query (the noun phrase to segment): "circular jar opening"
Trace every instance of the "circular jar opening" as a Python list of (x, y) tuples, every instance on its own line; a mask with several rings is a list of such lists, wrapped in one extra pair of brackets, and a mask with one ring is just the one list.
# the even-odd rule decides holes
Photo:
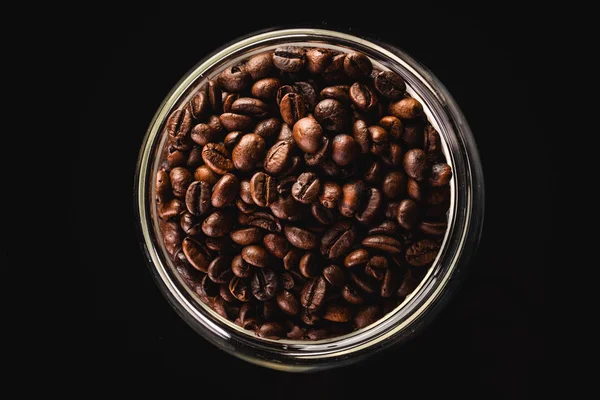
[[(467, 123), (451, 96), (443, 86), (428, 70), (397, 48), (338, 32), (315, 29), (286, 29), (255, 34), (241, 39), (217, 51), (200, 62), (177, 84), (161, 105), (150, 125), (142, 146), (137, 169), (135, 198), (140, 227), (142, 247), (151, 271), (161, 291), (184, 320), (203, 337), (231, 354), (256, 364), (282, 370), (299, 371), (333, 367), (356, 361), (394, 344), (402, 343), (412, 337), (433, 318), (459, 286), (465, 268), (476, 249), (482, 228), (484, 204), (483, 175), (475, 143)], [(333, 337), (314, 341), (283, 339), (274, 340), (256, 335), (219, 315), (199, 298), (198, 293), (186, 280), (176, 266), (165, 244), (158, 205), (155, 200), (157, 172), (164, 164), (168, 145), (167, 120), (173, 112), (189, 102), (210, 79), (215, 79), (222, 71), (255, 55), (271, 51), (284, 46), (329, 49), (336, 53), (360, 52), (369, 58), (375, 71), (394, 71), (406, 81), (406, 94), (420, 102), (428, 122), (439, 135), (444, 162), (452, 169), (446, 215), (447, 227), (439, 241), (439, 250), (435, 258), (418, 279), (418, 283), (412, 291), (377, 321), (365, 327)]]

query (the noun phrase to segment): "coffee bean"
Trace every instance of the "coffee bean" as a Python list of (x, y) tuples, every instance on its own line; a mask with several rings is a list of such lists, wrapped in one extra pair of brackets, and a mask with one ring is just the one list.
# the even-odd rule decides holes
[[(227, 284), (221, 284), (219, 290), (219, 296), (228, 303), (235, 303), (238, 301), (237, 300), (230, 291), (229, 288), (229, 282), (225, 283)], [(235, 312), (232, 314), (235, 315)]]
[(219, 293), (219, 285), (209, 279), (208, 275), (204, 275), (199, 286), (195, 287), (196, 293), (208, 303), (213, 303), (214, 299)]
[(254, 126), (254, 122), (250, 116), (233, 113), (223, 113), (220, 117), (220, 121), (224, 128), (228, 131), (251, 131)]
[(378, 235), (371, 235), (362, 240), (362, 244), (363, 246), (374, 249), (393, 254), (402, 252), (402, 244), (398, 240), (388, 236)]
[(183, 214), (182, 213), (180, 223), (181, 227), (187, 236), (195, 236), (201, 233), (201, 222), (195, 216), (188, 212), (187, 212)]
[(281, 99), (280, 106), (280, 113), (283, 120), (287, 125), (293, 126), (296, 122), (300, 120), (306, 116), (306, 110), (304, 100), (300, 94), (294, 93), (288, 93)]
[(410, 198), (415, 200), (417, 202), (423, 201), (425, 198), (425, 188), (420, 183), (415, 180), (411, 178), (409, 178), (407, 182), (407, 193)]
[(406, 97), (398, 101), (390, 103), (388, 110), (390, 114), (398, 118), (403, 119), (413, 119), (420, 116), (424, 114), (423, 108), (420, 102), (412, 97)]
[(233, 216), (228, 212), (217, 210), (208, 216), (204, 221), (202, 225), (202, 230), (207, 236), (214, 237), (220, 237), (230, 232), (231, 228), (233, 224)]
[(243, 260), (252, 265), (260, 268), (264, 268), (269, 265), (269, 255), (267, 251), (263, 247), (256, 245), (250, 245), (243, 248), (241, 253)]
[(266, 230), (270, 232), (281, 232), (282, 228), (281, 224), (277, 218), (272, 215), (268, 213), (262, 212), (255, 212), (254, 214), (246, 215), (240, 215), (238, 219), (240, 223), (244, 225), (248, 225), (258, 227)]
[(355, 315), (353, 320), (355, 325), (357, 329), (361, 329), (372, 324), (380, 318), (381, 312), (378, 306), (370, 305), (371, 306), (366, 306), (359, 309)]
[(218, 256), (213, 259), (211, 263), (209, 264), (207, 273), (209, 277), (213, 282), (222, 284), (223, 283), (229, 283), (233, 275), (231, 268), (231, 260), (223, 256)]
[(333, 212), (329, 209), (325, 207), (319, 202), (315, 202), (311, 204), (311, 212), (316, 221), (324, 225), (330, 225), (334, 220), (334, 216)]
[(286, 225), (284, 229), (285, 236), (292, 245), (298, 248), (305, 250), (311, 250), (317, 248), (319, 245), (319, 240), (317, 236), (313, 233), (307, 230), (294, 226)]
[(344, 264), (346, 268), (350, 268), (363, 265), (367, 263), (369, 259), (369, 255), (367, 250), (363, 249), (358, 249), (353, 251), (346, 256), (344, 260)]
[(431, 174), (428, 180), (429, 185), (436, 187), (440, 187), (444, 186), (448, 184), (452, 176), (452, 172), (450, 166), (445, 163), (441, 163), (437, 164), (434, 164), (431, 169)]
[(346, 166), (352, 163), (355, 159), (359, 152), (359, 147), (357, 143), (352, 136), (343, 134), (341, 134), (334, 137), (332, 144), (332, 158), (335, 163), (342, 166)]
[(377, 106), (378, 102), (377, 96), (372, 89), (368, 86), (358, 82), (356, 82), (350, 87), (349, 94), (351, 100), (355, 107), (359, 110), (363, 112), (368, 112), (372, 110)]
[(269, 253), (278, 258), (283, 259), (288, 252), (289, 244), (287, 240), (281, 235), (270, 233), (265, 235), (263, 239), (263, 243), (265, 247), (269, 252)]
[(432, 240), (428, 239), (424, 239), (411, 245), (406, 251), (406, 259), (409, 264), (416, 267), (422, 267), (434, 261), (441, 246), (436, 242)]
[(444, 162), (444, 157), (442, 152), (442, 148), (441, 139), (439, 133), (430, 125), (425, 128), (423, 135), (423, 149), (426, 153), (428, 157), (429, 162), (434, 164), (440, 162)]
[(233, 163), (229, 157), (228, 153), (225, 146), (219, 143), (209, 143), (205, 145), (202, 151), (202, 157), (206, 165), (217, 174), (222, 175), (232, 170), (234, 167)]
[(399, 99), (403, 96), (406, 89), (406, 85), (404, 79), (399, 75), (394, 72), (390, 71), (381, 71), (375, 76), (374, 80), (374, 84), (377, 91), (384, 96), (393, 100)]
[(189, 153), (188, 157), (186, 161), (186, 167), (189, 169), (194, 169), (200, 166), (203, 162), (201, 155), (202, 149), (198, 147), (194, 147)]
[(365, 300), (364, 296), (353, 284), (349, 283), (343, 286), (342, 293), (342, 297), (349, 303), (355, 305), (364, 304)]
[(378, 184), (381, 180), (383, 176), (383, 167), (381, 163), (377, 161), (373, 161), (367, 168), (365, 172), (365, 181), (370, 184), (374, 185)]
[(172, 150), (167, 157), (167, 162), (170, 169), (182, 166), (186, 164), (187, 156), (187, 154), (182, 151), (173, 148)]
[(211, 106), (207, 90), (200, 90), (194, 95), (188, 104), (188, 109), (195, 120), (201, 120), (207, 117), (211, 110)]
[(306, 61), (305, 49), (293, 46), (283, 46), (275, 49), (273, 57), (273, 64), (280, 70), (286, 72), (298, 72), (303, 69)]
[(397, 292), (397, 295), (402, 298), (406, 297), (414, 291), (419, 284), (420, 280), (416, 279), (414, 275), (409, 271), (405, 275), (403, 280)]
[(420, 119), (416, 119), (414, 120), (407, 120), (403, 121), (403, 132), (400, 141), (406, 150), (414, 148), (424, 148), (424, 137), (426, 136), (424, 132), (424, 122)]
[(299, 203), (295, 201), (291, 195), (287, 195), (281, 196), (280, 194), (275, 202), (271, 203), (269, 207), (275, 216), (283, 220), (296, 221), (300, 219), (299, 210)]
[(388, 133), (391, 140), (399, 140), (402, 136), (403, 130), (404, 128), (401, 120), (396, 117), (392, 116), (387, 116), (379, 120), (379, 125), (385, 129)]
[(160, 218), (164, 220), (168, 220), (174, 218), (176, 218), (182, 214), (186, 211), (186, 207), (183, 201), (179, 199), (175, 198), (167, 202), (160, 203), (158, 207), (158, 214)]
[[(368, 235), (380, 235), (395, 236), (398, 232), (398, 225), (394, 221), (390, 220), (384, 220), (382, 223), (368, 230)], [(395, 208), (397, 208), (397, 203)]]
[(329, 209), (332, 209), (337, 207), (338, 202), (342, 195), (342, 190), (340, 186), (335, 182), (324, 182), (321, 186), (321, 190), (319, 194), (319, 200), (323, 206)]
[(265, 301), (269, 300), (275, 296), (279, 287), (277, 276), (270, 268), (261, 268), (255, 270), (250, 283), (253, 296), (260, 301)]
[(249, 302), (251, 299), (250, 292), (251, 294), (250, 286), (246, 280), (238, 276), (234, 276), (230, 281), (228, 287), (231, 294), (238, 300), (245, 303)]
[(248, 74), (250, 74), (251, 78), (256, 81), (260, 79), (268, 77), (272, 73), (273, 69), (273, 54), (270, 52), (266, 52), (255, 55), (249, 58), (245, 65), (245, 69)]
[(323, 255), (331, 259), (340, 257), (346, 254), (352, 248), (356, 234), (355, 230), (351, 221), (345, 220), (339, 220), (324, 234), (321, 240), (321, 245), (320, 250)]
[(378, 282), (372, 278), (362, 274), (351, 272), (350, 277), (351, 280), (358, 289), (365, 293), (370, 294), (375, 293), (378, 288)]
[(373, 125), (368, 128), (368, 132), (371, 144), (371, 153), (380, 156), (386, 153), (389, 149), (389, 135), (387, 131), (383, 128), (377, 125)]
[(363, 181), (354, 181), (344, 184), (342, 187), (342, 198), (339, 204), (339, 209), (343, 216), (349, 217), (353, 216), (358, 209), (360, 204), (366, 193), (367, 189)]
[(450, 190), (449, 186), (444, 186), (442, 187), (432, 187), (427, 190), (425, 198), (425, 203), (428, 205), (439, 205), (447, 202), (450, 196)]
[(320, 270), (318, 257), (315, 253), (311, 252), (307, 252), (300, 258), (299, 265), (299, 270), (303, 277), (310, 278), (316, 276), (320, 274)]
[(166, 123), (166, 129), (170, 137), (174, 138), (179, 137), (183, 137), (188, 135), (192, 126), (192, 115), (187, 108), (174, 111), (169, 117)]
[(348, 322), (352, 317), (352, 311), (350, 307), (346, 304), (340, 303), (331, 303), (326, 306), (323, 316), (323, 319), (330, 321), (339, 323), (344, 322)]
[(252, 87), (251, 91), (252, 95), (260, 99), (266, 100), (270, 99), (275, 98), (278, 90), (282, 85), (281, 81), (276, 78), (265, 78), (255, 82)]
[(429, 172), (429, 164), (426, 153), (420, 149), (411, 149), (406, 152), (403, 161), (403, 166), (408, 176), (418, 181), (423, 181), (427, 176)]
[(401, 171), (389, 171), (385, 176), (382, 185), (382, 190), (384, 194), (387, 198), (393, 199), (398, 198), (402, 196), (406, 193), (407, 180), (405, 174)]
[(368, 127), (365, 121), (359, 119), (354, 122), (353, 127), (353, 135), (356, 142), (360, 148), (360, 153), (367, 154), (370, 150), (370, 140), (368, 131)]
[(299, 262), (303, 254), (299, 249), (295, 248), (291, 248), (286, 254), (283, 259), (284, 263), (284, 268), (287, 270), (293, 270), (295, 271), (299, 269)]
[(235, 200), (235, 204), (239, 211), (245, 214), (250, 214), (255, 212), (257, 207), (253, 204), (249, 204), (245, 202), (240, 198), (236, 198)]
[(334, 86), (330, 86), (323, 89), (320, 93), (321, 97), (328, 99), (333, 99), (338, 101), (346, 105), (350, 105), (351, 103), (349, 92), (351, 86), (345, 85), (338, 85)]
[(219, 137), (219, 132), (214, 131), (208, 124), (204, 123), (200, 123), (195, 125), (191, 132), (191, 139), (197, 144), (201, 146), (205, 146), (207, 144), (211, 142), (217, 141), (218, 135)]
[(336, 287), (343, 287), (345, 279), (343, 269), (336, 265), (332, 264), (324, 268), (322, 274), (325, 279), (331, 286)]
[(232, 174), (228, 173), (221, 177), (219, 181), (215, 184), (212, 191), (211, 202), (212, 206), (218, 208), (223, 207), (233, 202), (233, 201), (238, 194), (240, 189), (240, 185), (238, 180), (236, 176)]
[(314, 117), (325, 130), (336, 132), (341, 132), (348, 126), (350, 119), (348, 112), (342, 103), (333, 99), (324, 99), (315, 106)]
[(347, 53), (344, 60), (344, 70), (347, 76), (354, 79), (357, 79), (370, 74), (372, 70), (372, 63), (368, 57), (361, 53), (355, 52)]
[(313, 112), (314, 108), (318, 101), (318, 96), (316, 91), (313, 85), (309, 82), (297, 81), (292, 84), (294, 91), (302, 96), (307, 112)]
[(287, 290), (284, 290), (277, 295), (276, 299), (279, 307), (285, 314), (294, 316), (298, 314), (300, 310), (300, 304), (298, 300), (293, 293)]
[(295, 285), (295, 284), (294, 280), (291, 274), (287, 272), (284, 272), (280, 274), (280, 278), (282, 287), (286, 290), (290, 290), (294, 289)]
[(256, 244), (260, 243), (263, 237), (262, 231), (257, 227), (250, 227), (246, 228), (239, 228), (231, 232), (230, 235), (231, 239), (236, 243), (240, 245), (245, 246), (252, 244)]
[(294, 175), (300, 172), (298, 171), (303, 168), (304, 164), (302, 160), (299, 156), (292, 156), (291, 160), (287, 169), (285, 169), (281, 175), (283, 177), (290, 175)]
[(356, 213), (355, 216), (358, 222), (365, 225), (369, 224), (375, 219), (379, 212), (381, 208), (383, 201), (383, 197), (379, 189), (375, 188), (369, 188), (366, 193), (365, 198)]
[(330, 84), (338, 84), (349, 79), (345, 73), (344, 68), (345, 54), (338, 54), (333, 57), (330, 65), (323, 71), (322, 76), (325, 81)]
[(291, 85), (283, 85), (277, 90), (276, 97), (275, 95), (277, 105), (281, 106), (281, 101), (286, 94), (292, 93), (296, 94), (297, 93), (295, 88)]
[(390, 142), (388, 152), (381, 155), (381, 158), (386, 166), (390, 168), (395, 168), (401, 165), (403, 158), (403, 151), (400, 145), (395, 142)]
[(328, 161), (328, 158), (331, 151), (331, 143), (328, 137), (324, 136), (321, 139), (321, 144), (317, 151), (313, 153), (305, 153), (304, 158), (305, 164), (310, 167), (315, 166), (321, 166), (324, 162)]
[(217, 182), (220, 177), (219, 175), (206, 165), (202, 165), (195, 170), (194, 175), (194, 179), (198, 181), (208, 182), (207, 183), (212, 186)]
[(310, 312), (316, 312), (323, 306), (324, 302), (327, 292), (327, 285), (325, 279), (322, 277), (316, 277), (318, 278), (313, 278), (308, 281), (303, 288), (301, 294), (301, 302), (302, 306), (306, 308)]
[(244, 135), (244, 133), (240, 131), (234, 131), (228, 133), (223, 140), (223, 144), (224, 144), (228, 152), (232, 152), (233, 150), (240, 141), (241, 139)]
[(191, 214), (198, 216), (206, 214), (210, 208), (211, 191), (211, 187), (209, 183), (201, 181), (195, 181), (188, 187), (185, 198), (187, 209)]
[(184, 236), (181, 229), (180, 225), (176, 222), (172, 221), (166, 221), (162, 226), (163, 235), (165, 246), (169, 254), (173, 256), (181, 249), (182, 245), (182, 239)]
[(394, 268), (388, 268), (385, 273), (385, 277), (383, 279), (380, 290), (380, 296), (384, 298), (389, 298), (393, 296), (396, 292), (399, 286), (399, 280), (398, 271)]
[(209, 265), (213, 257), (211, 253), (207, 247), (201, 241), (194, 239), (190, 237), (185, 237), (187, 238), (183, 239), (182, 246), (183, 252), (186, 258), (191, 265), (198, 270), (207, 273)]
[(317, 198), (320, 188), (320, 182), (316, 174), (307, 172), (300, 175), (297, 180), (292, 187), (292, 195), (294, 199), (302, 203), (307, 204), (314, 202)]
[[(225, 248), (229, 249), (232, 243), (229, 237), (225, 236), (216, 238), (210, 237), (206, 237), (205, 240), (206, 245), (210, 250), (221, 253)], [(201, 229), (201, 224), (199, 224), (199, 225)]]
[(293, 127), (293, 138), (295, 142), (302, 151), (308, 153), (314, 153), (319, 149), (323, 135), (322, 129), (318, 122), (312, 117), (305, 117), (296, 122)]
[(236, 100), (240, 98), (240, 94), (238, 93), (229, 93), (224, 97), (222, 106), (223, 112), (227, 113), (231, 113), (233, 104)]
[(241, 97), (233, 102), (231, 108), (231, 112), (250, 116), (260, 118), (265, 117), (268, 113), (268, 106), (262, 101), (258, 99), (250, 97)]
[(283, 140), (286, 141), (293, 141), (293, 132), (291, 127), (285, 123), (281, 123), (281, 128), (276, 140), (279, 141)]
[(221, 88), (228, 92), (240, 92), (250, 85), (252, 78), (250, 74), (246, 71), (245, 66), (241, 65), (229, 67), (222, 71), (217, 78), (217, 82)]
[(262, 172), (258, 172), (250, 179), (250, 192), (255, 204), (261, 207), (265, 207), (271, 204), (277, 198), (276, 185), (275, 180), (269, 175)]
[(261, 325), (256, 331), (256, 333), (259, 337), (271, 339), (278, 339), (285, 336), (285, 331), (284, 327), (280, 324), (275, 322), (269, 322)]
[(252, 275), (253, 271), (252, 265), (243, 260), (242, 256), (238, 253), (233, 259), (231, 263), (231, 268), (234, 275), (241, 278), (248, 278)]
[(156, 187), (155, 191), (158, 202), (164, 202), (170, 199), (172, 195), (172, 188), (169, 174), (165, 171), (159, 170), (156, 177)]
[(399, 224), (405, 229), (409, 230), (413, 228), (416, 224), (418, 220), (419, 214), (418, 206), (414, 200), (409, 199), (405, 199), (400, 202), (398, 206), (397, 213), (397, 219)]
[(246, 172), (252, 171), (257, 163), (262, 161), (264, 157), (266, 148), (264, 140), (262, 137), (256, 134), (245, 134), (240, 140), (233, 150), (232, 155), (232, 160), (233, 164), (238, 170)]
[(191, 173), (185, 168), (181, 167), (176, 167), (170, 171), (170, 182), (172, 187), (173, 193), (176, 197), (183, 198), (185, 197), (188, 188), (193, 181), (193, 177)]
[(306, 57), (306, 67), (307, 71), (314, 75), (318, 75), (324, 72), (327, 67), (331, 64), (333, 58), (333, 54), (329, 49), (321, 48), (313, 48), (307, 50), (305, 55)]

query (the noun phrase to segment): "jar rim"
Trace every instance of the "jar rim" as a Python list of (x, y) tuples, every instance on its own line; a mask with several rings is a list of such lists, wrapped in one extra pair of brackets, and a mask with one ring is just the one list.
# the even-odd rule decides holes
[[(459, 286), (470, 258), (476, 250), (483, 226), (484, 204), (484, 188), (483, 173), (474, 138), (465, 118), (447, 89), (430, 71), (400, 49), (386, 44), (336, 31), (310, 28), (273, 29), (250, 34), (218, 49), (196, 65), (178, 82), (162, 102), (152, 120), (142, 143), (135, 176), (134, 204), (143, 252), (151, 272), (161, 291), (184, 320), (209, 341), (233, 355), (259, 365), (282, 370), (299, 371), (336, 366), (351, 362), (369, 354), (372, 348), (382, 349), (394, 343), (406, 341), (429, 322), (446, 303)], [(346, 335), (322, 341), (308, 342), (263, 339), (247, 333), (232, 323), (217, 319), (210, 309), (192, 297), (179, 278), (173, 275), (173, 268), (157, 240), (151, 208), (154, 202), (150, 201), (156, 166), (155, 157), (160, 146), (163, 122), (186, 93), (212, 70), (237, 56), (247, 58), (249, 50), (301, 41), (352, 48), (364, 52), (387, 68), (400, 72), (407, 81), (407, 86), (422, 103), (430, 121), (439, 132), (454, 173), (448, 229), (441, 249), (436, 260), (419, 286), (400, 306), (372, 325)], [(229, 324), (236, 329), (226, 329)]]

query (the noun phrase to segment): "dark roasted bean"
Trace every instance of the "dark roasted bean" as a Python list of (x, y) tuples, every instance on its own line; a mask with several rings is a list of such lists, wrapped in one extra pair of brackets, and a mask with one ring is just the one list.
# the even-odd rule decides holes
[(402, 248), (402, 244), (397, 240), (392, 237), (381, 235), (372, 235), (367, 237), (362, 241), (362, 245), (366, 247), (382, 251), (393, 254), (401, 252)]
[(256, 269), (250, 283), (253, 296), (260, 301), (265, 301), (269, 300), (275, 296), (279, 287), (277, 276), (270, 268), (261, 268), (260, 269)]
[(374, 83), (376, 89), (380, 94), (393, 100), (399, 99), (403, 96), (406, 89), (406, 85), (404, 79), (399, 75), (394, 72), (390, 71), (381, 71), (375, 76)]
[(316, 200), (320, 190), (320, 182), (316, 174), (307, 172), (300, 175), (297, 180), (292, 187), (291, 193), (294, 199), (302, 203), (306, 204), (310, 204)]
[(321, 240), (321, 245), (320, 249), (322, 254), (328, 258), (332, 259), (340, 257), (346, 254), (351, 248), (354, 242), (356, 236), (356, 232), (351, 221), (347, 220), (339, 220), (324, 234)]
[(317, 236), (313, 233), (307, 230), (297, 227), (287, 225), (284, 229), (285, 236), (292, 245), (298, 248), (305, 250), (311, 250), (317, 248), (319, 245), (319, 240)]
[(398, 101), (390, 103), (388, 111), (392, 115), (398, 118), (403, 119), (413, 119), (422, 115), (423, 115), (423, 108), (420, 102), (415, 99), (410, 97), (406, 97)]
[(185, 201), (187, 209), (191, 214), (198, 216), (204, 215), (209, 211), (211, 203), (211, 186), (209, 183), (202, 181), (195, 181), (188, 187), (185, 198)]
[(213, 186), (211, 199), (211, 203), (213, 207), (219, 208), (232, 203), (239, 192), (240, 186), (239, 182), (236, 176), (232, 174), (228, 173), (221, 177), (219, 181)]
[(250, 179), (250, 191), (254, 203), (261, 207), (265, 207), (271, 204), (277, 198), (276, 185), (275, 180), (269, 175), (262, 172), (258, 172)]
[(288, 46), (283, 46), (275, 49), (273, 57), (273, 63), (276, 67), (282, 71), (287, 72), (298, 72), (304, 67), (306, 60), (306, 56), (305, 51), (302, 47)]
[(436, 257), (439, 250), (440, 246), (437, 242), (429, 239), (425, 239), (411, 245), (406, 251), (406, 259), (409, 264), (416, 267), (422, 267), (434, 261), (435, 257)]

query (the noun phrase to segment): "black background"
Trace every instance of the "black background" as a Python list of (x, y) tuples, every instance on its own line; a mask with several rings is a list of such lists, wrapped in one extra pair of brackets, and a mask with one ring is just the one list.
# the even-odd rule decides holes
[[(550, 213), (549, 187), (548, 174), (541, 173), (548, 160), (544, 131), (538, 127), (536, 73), (542, 66), (539, 42), (542, 31), (524, 13), (514, 16), (498, 8), (481, 11), (450, 7), (408, 10), (400, 15), (393, 10), (358, 12), (358, 17), (320, 16), (310, 19), (308, 10), (296, 17), (281, 9), (281, 22), (253, 10), (235, 11), (234, 5), (223, 5), (228, 11), (172, 9), (155, 16), (95, 13), (96, 22), (86, 21), (77, 30), (87, 44), (78, 50), (76, 62), (84, 66), (85, 76), (78, 77), (82, 89), (79, 162), (87, 167), (74, 170), (74, 184), (92, 180), (97, 185), (84, 185), (93, 204), (97, 228), (87, 236), (101, 249), (90, 258), (87, 245), (80, 241), (81, 264), (89, 266), (94, 277), (96, 314), (93, 344), (94, 363), (110, 363), (97, 377), (106, 383), (118, 375), (175, 376), (195, 386), (200, 396), (202, 385), (217, 385), (227, 396), (243, 396), (241, 389), (266, 398), (349, 398), (379, 395), (384, 391), (399, 391), (394, 397), (443, 395), (470, 398), (534, 398), (539, 388), (535, 373), (544, 361), (544, 335), (539, 326), (543, 299), (543, 266), (549, 252), (545, 237), (551, 229), (543, 215)], [(315, 374), (288, 374), (256, 367), (228, 355), (204, 341), (179, 318), (158, 291), (145, 264), (138, 243), (132, 198), (134, 169), (142, 138), (159, 104), (178, 80), (205, 55), (236, 37), (261, 29), (289, 24), (330, 28), (369, 36), (399, 46), (431, 69), (452, 93), (470, 123), (480, 150), (486, 182), (486, 212), (483, 239), (462, 290), (432, 325), (408, 345), (354, 366)], [(204, 23), (213, 20), (224, 21), (218, 30)], [(108, 197), (102, 194), (107, 185), (117, 196)], [(82, 222), (83, 212), (77, 214), (76, 222)]]

